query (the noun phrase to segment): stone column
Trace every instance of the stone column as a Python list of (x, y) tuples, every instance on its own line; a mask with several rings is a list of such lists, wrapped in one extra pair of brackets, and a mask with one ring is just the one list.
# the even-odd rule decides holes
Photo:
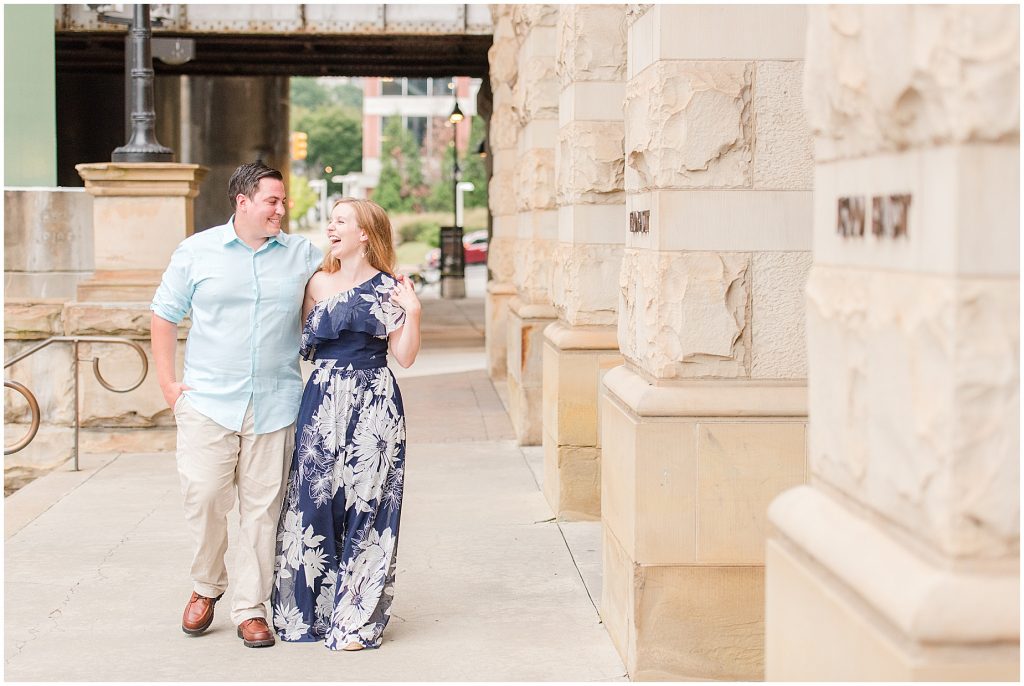
[(514, 182), (516, 191), (517, 233), (514, 260), (514, 282), (517, 293), (509, 300), (507, 323), (507, 376), (510, 417), (521, 445), (540, 445), (542, 440), (542, 365), (543, 329), (557, 317), (550, 299), (550, 281), (553, 256), (558, 233), (558, 215), (556, 203), (554, 157), (557, 144), (559, 87), (556, 74), (557, 28), (558, 7), (551, 5), (514, 5), (513, 26), (520, 43), (514, 109), (520, 124)]
[(194, 232), (193, 202), (206, 169), (198, 165), (169, 163), (95, 163), (77, 165), (76, 169), (85, 181), (87, 192), (93, 196), (93, 237), (95, 271), (92, 278), (78, 284), (78, 301), (150, 301), (174, 250), (179, 242)]
[(514, 110), (514, 94), (518, 71), (518, 40), (512, 27), (512, 5), (491, 5), (494, 30), (493, 43), (488, 53), (493, 103), (488, 139), (492, 160), (492, 175), (489, 182), (488, 197), (492, 221), (492, 232), (488, 254), (489, 279), (485, 307), (485, 340), (488, 371), (490, 379), (504, 383), (507, 375), (507, 332), (508, 302), (515, 293), (513, 260), (516, 248), (517, 234), (515, 171), (517, 157), (518, 119)]
[(1010, 6), (835, 6), (810, 9), (806, 81), (807, 115), (815, 136), (814, 263), (807, 289), (811, 485), (787, 491), (771, 504), (772, 534), (767, 544), (766, 677), (775, 681), (1019, 680), (1019, 8)]
[(629, 65), (625, 101), (626, 191), (630, 222), (620, 279), (618, 338), (626, 363), (605, 374), (602, 400), (601, 509), (604, 534), (602, 616), (632, 678), (757, 680), (763, 677), (764, 551), (767, 505), (779, 492), (805, 482), (806, 370), (803, 293), (810, 262), (812, 156), (800, 95), (806, 13), (804, 6), (653, 6), (633, 6), (628, 35)]
[(545, 329), (543, 360), (544, 493), (556, 514), (563, 519), (598, 519), (600, 515), (600, 448), (598, 416), (600, 382), (605, 371), (622, 363), (616, 336), (618, 277), (628, 222), (625, 203), (623, 109), (626, 63), (626, 17), (624, 5), (566, 5), (559, 7), (558, 62), (561, 91), (559, 110), (559, 144), (556, 155), (559, 228), (550, 293), (559, 319)]

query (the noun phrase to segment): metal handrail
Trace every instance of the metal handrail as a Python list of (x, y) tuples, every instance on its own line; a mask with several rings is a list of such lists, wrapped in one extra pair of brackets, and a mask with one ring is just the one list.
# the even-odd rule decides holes
[[(69, 342), (73, 343), (74, 365), (74, 425), (75, 431), (74, 456), (74, 471), (79, 471), (79, 361), (79, 343), (108, 343), (129, 345), (138, 353), (142, 364), (141, 374), (138, 380), (129, 387), (121, 389), (113, 387), (101, 374), (99, 366), (99, 359), (94, 356), (91, 360), (94, 374), (98, 382), (109, 391), (116, 393), (126, 393), (136, 389), (143, 383), (148, 373), (148, 359), (145, 352), (139, 344), (129, 339), (120, 337), (86, 336), (54, 336), (35, 346), (16, 355), (4, 363), (4, 370), (55, 342)], [(27, 447), (35, 437), (40, 426), (41, 412), (35, 395), (25, 386), (18, 382), (5, 379), (4, 386), (16, 391), (25, 397), (29, 404), (32, 418), (29, 432), (11, 447), (4, 446), (4, 455), (13, 454)]]

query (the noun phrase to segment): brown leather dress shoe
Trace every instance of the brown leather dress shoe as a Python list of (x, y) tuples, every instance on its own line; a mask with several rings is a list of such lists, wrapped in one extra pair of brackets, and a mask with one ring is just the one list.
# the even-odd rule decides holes
[(267, 647), (274, 645), (275, 639), (265, 619), (257, 617), (245, 620), (239, 625), (237, 633), (238, 637), (242, 638), (245, 646), (250, 648)]
[(214, 607), (216, 603), (222, 596), (214, 598), (205, 597), (193, 592), (185, 608), (182, 619), (182, 630), (189, 635), (198, 635), (204, 632), (212, 623), (214, 616)]

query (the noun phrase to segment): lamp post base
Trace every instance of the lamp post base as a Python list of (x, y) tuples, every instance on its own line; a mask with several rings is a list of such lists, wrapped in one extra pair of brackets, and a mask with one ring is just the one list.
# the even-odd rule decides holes
[(465, 282), (464, 276), (442, 276), (440, 289), (442, 298), (454, 299), (466, 297)]

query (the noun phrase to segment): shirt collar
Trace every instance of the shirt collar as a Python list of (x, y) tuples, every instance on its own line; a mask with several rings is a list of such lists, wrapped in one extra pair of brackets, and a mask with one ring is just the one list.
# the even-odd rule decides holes
[[(234, 227), (234, 214), (229, 218), (228, 222), (220, 227), (222, 243), (226, 245), (234, 241), (242, 242), (240, 238), (238, 237)], [(275, 236), (268, 239), (268, 242), (275, 242), (285, 247), (288, 245), (288, 234), (282, 231)]]

